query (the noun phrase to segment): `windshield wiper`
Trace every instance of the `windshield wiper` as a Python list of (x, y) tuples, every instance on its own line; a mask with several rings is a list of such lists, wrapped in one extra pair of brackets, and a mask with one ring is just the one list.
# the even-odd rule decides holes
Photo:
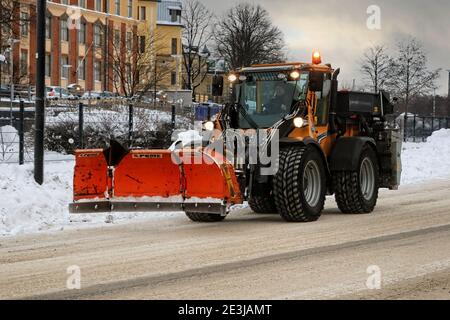
[(240, 103), (236, 104), (237, 108), (238, 108), (240, 113), (251, 127), (253, 128), (251, 129), (259, 129), (259, 127), (256, 123), (250, 116), (247, 111)]

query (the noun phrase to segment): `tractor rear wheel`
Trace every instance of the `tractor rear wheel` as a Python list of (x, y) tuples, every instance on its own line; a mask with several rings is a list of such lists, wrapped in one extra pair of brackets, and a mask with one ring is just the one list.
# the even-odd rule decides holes
[(213, 214), (206, 214), (200, 213), (186, 212), (186, 216), (191, 220), (195, 222), (202, 222), (207, 223), (220, 222), (224, 220), (225, 220), (226, 217), (224, 216)]
[(267, 195), (267, 197), (261, 196), (253, 196), (248, 200), (249, 205), (253, 212), (260, 214), (270, 214), (277, 213), (277, 210), (275, 205), (275, 201), (273, 197), (273, 195)]
[(318, 220), (323, 210), (325, 201), (326, 191), (326, 174), (322, 158), (318, 151), (313, 147), (293, 147), (286, 149), (280, 151), (279, 168), (277, 173), (274, 177), (274, 192), (276, 207), (282, 218), (289, 222), (310, 222)]
[(379, 168), (376, 153), (369, 145), (366, 145), (361, 153), (359, 162), (358, 169), (354, 171), (335, 172), (332, 179), (335, 192), (335, 198), (339, 208), (342, 213), (355, 214), (367, 214), (373, 212), (377, 203), (379, 186)]

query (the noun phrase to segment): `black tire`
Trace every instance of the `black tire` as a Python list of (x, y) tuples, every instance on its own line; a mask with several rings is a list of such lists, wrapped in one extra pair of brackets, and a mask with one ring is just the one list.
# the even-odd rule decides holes
[[(358, 170), (352, 171), (334, 172), (332, 180), (333, 186), (335, 193), (335, 198), (339, 208), (342, 213), (351, 214), (367, 214), (373, 212), (377, 204), (379, 187), (379, 167), (376, 154), (372, 147), (366, 144), (361, 153), (358, 166)], [(362, 174), (362, 166), (365, 161), (369, 161), (373, 168), (373, 181), (369, 184), (372, 185), (373, 191), (368, 193), (363, 193), (363, 187), (361, 178)]]
[(211, 223), (224, 221), (223, 220), (227, 217), (223, 216), (214, 214), (206, 214), (200, 213), (186, 212), (186, 216), (191, 220), (195, 222)]
[(273, 195), (268, 195), (267, 197), (261, 196), (254, 196), (249, 199), (248, 203), (253, 212), (260, 214), (272, 214), (277, 213), (277, 209), (275, 205), (275, 201), (273, 197)]
[[(305, 147), (292, 147), (287, 149), (281, 150), (280, 154), (278, 171), (274, 178), (274, 195), (276, 207), (282, 218), (289, 222), (310, 222), (317, 221), (320, 217), (324, 207), (326, 192), (326, 175), (324, 165), (321, 156), (313, 146)], [(308, 180), (305, 181), (305, 176), (311, 165), (317, 169), (316, 182), (308, 183)], [(314, 196), (315, 200), (311, 202), (307, 201), (308, 191), (304, 189), (311, 187), (311, 183), (317, 191)]]

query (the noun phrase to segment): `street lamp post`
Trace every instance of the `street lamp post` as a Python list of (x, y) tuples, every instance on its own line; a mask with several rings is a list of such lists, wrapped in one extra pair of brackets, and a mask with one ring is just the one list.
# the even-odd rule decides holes
[(2, 84), (2, 74), (3, 64), (7, 63), (6, 62), (6, 58), (4, 54), (0, 54), (0, 87)]
[(176, 105), (178, 98), (178, 88), (180, 80), (179, 73), (179, 61), (182, 57), (182, 55), (172, 55), (172, 59), (173, 57), (176, 61), (176, 77), (175, 92), (175, 96), (174, 100)]
[(12, 39), (9, 39), (10, 48), (9, 52), (10, 58), (9, 56), (10, 68), (10, 124), (12, 127), (13, 123), (13, 111), (14, 91), (14, 46), (15, 44), (20, 42), (21, 41), (16, 39), (10, 38)]
[[(62, 79), (63, 74), (64, 76), (64, 71), (65, 69), (69, 70), (72, 66), (72, 65), (65, 64), (61, 66), (63, 71), (61, 75), (61, 81)], [(67, 76), (66, 81), (66, 90), (68, 90), (68, 88), (69, 80)], [(62, 100), (62, 90), (60, 90), (60, 97)]]

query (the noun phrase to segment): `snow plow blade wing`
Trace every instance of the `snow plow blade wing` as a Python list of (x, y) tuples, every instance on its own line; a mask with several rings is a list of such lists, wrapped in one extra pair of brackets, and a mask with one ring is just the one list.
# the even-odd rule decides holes
[(132, 212), (146, 212), (179, 211), (226, 215), (231, 205), (242, 203), (242, 198), (236, 176), (233, 167), (224, 159), (222, 155), (201, 150), (186, 150), (173, 152), (166, 150), (136, 150), (124, 152), (120, 157), (114, 157), (117, 161), (111, 161), (111, 150), (85, 150), (76, 152), (76, 163), (74, 179), (74, 203), (69, 205), (70, 213)]

